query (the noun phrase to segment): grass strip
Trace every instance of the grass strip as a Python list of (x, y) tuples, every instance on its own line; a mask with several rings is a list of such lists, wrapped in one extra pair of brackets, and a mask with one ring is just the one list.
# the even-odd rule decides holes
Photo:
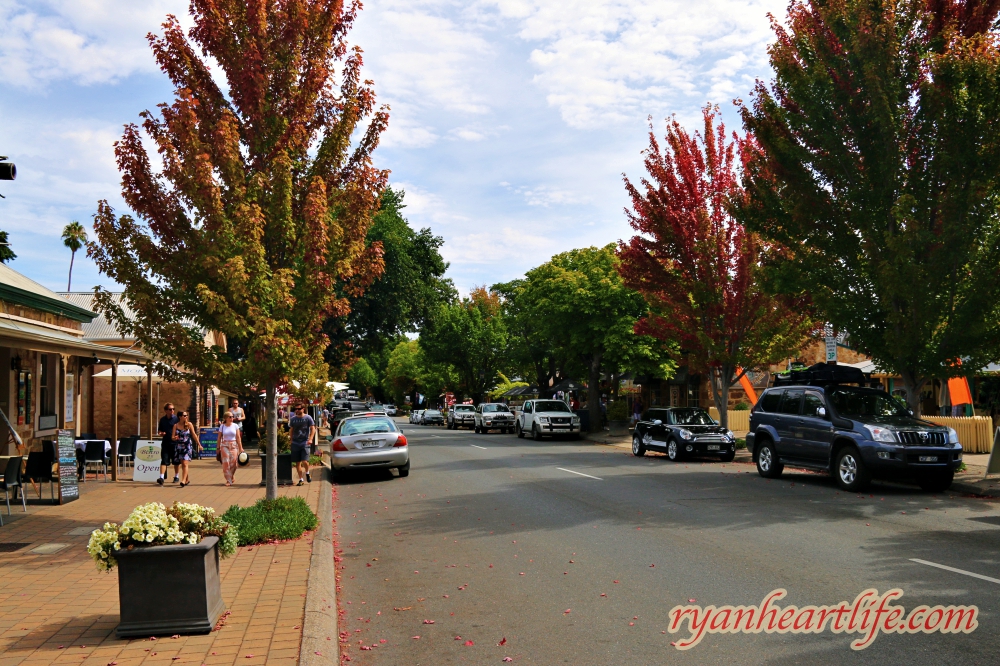
[(252, 545), (273, 540), (284, 540), (297, 539), (307, 530), (312, 530), (317, 527), (318, 521), (316, 516), (302, 497), (280, 497), (273, 500), (262, 499), (249, 507), (231, 506), (221, 518), (237, 528), (240, 546)]

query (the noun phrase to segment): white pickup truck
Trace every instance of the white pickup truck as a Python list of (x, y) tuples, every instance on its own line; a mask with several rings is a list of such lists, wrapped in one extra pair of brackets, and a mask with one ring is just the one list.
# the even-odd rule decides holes
[(534, 440), (540, 440), (543, 435), (553, 436), (560, 434), (570, 435), (574, 438), (579, 438), (581, 430), (580, 418), (574, 414), (566, 403), (560, 400), (547, 399), (526, 401), (518, 414), (515, 427), (518, 437), (523, 438), (529, 432)]

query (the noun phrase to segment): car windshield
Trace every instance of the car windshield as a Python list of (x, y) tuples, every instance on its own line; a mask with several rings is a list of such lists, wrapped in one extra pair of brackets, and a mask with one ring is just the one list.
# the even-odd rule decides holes
[(342, 423), (337, 436), (345, 436), (376, 433), (388, 433), (397, 431), (394, 423), (390, 419), (381, 417), (370, 418), (350, 419)]
[(476, 411), (474, 407), (470, 405), (457, 405), (453, 407), (453, 411), (459, 412), (463, 412), (465, 411), (469, 412)]
[(687, 409), (676, 409), (672, 410), (673, 419), (676, 425), (715, 425), (716, 423), (705, 410), (698, 408), (689, 408)]
[(428, 410), (423, 414), (426, 416), (440, 416), (441, 412), (437, 410)]
[(482, 406), (482, 413), (503, 412), (507, 412), (509, 411), (506, 405), (500, 404), (487, 404)]
[(569, 406), (564, 402), (556, 400), (550, 400), (546, 401), (539, 401), (535, 403), (535, 413), (544, 412), (571, 412)]
[(846, 417), (874, 417), (897, 416), (910, 416), (906, 406), (895, 398), (882, 391), (861, 389), (848, 387), (840, 387), (828, 392), (831, 403), (839, 415)]

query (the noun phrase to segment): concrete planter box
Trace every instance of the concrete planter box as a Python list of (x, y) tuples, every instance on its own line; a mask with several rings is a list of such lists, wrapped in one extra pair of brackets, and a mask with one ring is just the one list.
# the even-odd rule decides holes
[[(277, 477), (278, 485), (293, 485), (291, 453), (277, 453)], [(266, 454), (260, 455), (262, 475), (260, 485), (266, 485), (267, 473), (267, 458)]]
[(199, 544), (179, 544), (133, 548), (117, 552), (121, 622), (115, 631), (118, 638), (155, 636), (179, 634), (208, 634), (226, 609), (221, 594), (219, 570), (218, 537), (205, 537)]

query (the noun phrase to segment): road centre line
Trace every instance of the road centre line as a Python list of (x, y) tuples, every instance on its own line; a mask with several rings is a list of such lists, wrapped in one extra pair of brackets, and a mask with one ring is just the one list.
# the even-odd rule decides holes
[(910, 561), (941, 569), (960, 574), (995, 583), (1000, 585), (1000, 579), (995, 578), (944, 565), (920, 559), (910, 558)]
[(470, 446), (484, 450), (488, 450), (486, 449), (488, 448), (480, 446), (476, 445), (470, 445)]
[(593, 479), (598, 480), (603, 480), (602, 478), (582, 473), (567, 469), (563, 468), (557, 468), (558, 470), (574, 474)]

